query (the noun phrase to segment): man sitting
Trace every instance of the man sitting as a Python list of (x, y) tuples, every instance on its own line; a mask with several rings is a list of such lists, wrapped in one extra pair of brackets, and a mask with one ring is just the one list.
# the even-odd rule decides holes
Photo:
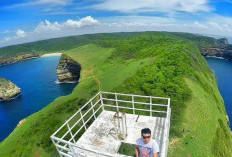
[(145, 128), (141, 130), (141, 137), (136, 140), (135, 155), (135, 157), (158, 157), (159, 147), (158, 143), (155, 141), (157, 140), (151, 139), (151, 130), (149, 128)]

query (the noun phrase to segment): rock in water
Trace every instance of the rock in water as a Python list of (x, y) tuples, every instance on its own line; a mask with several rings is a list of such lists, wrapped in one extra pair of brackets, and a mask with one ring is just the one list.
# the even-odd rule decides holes
[(72, 82), (76, 81), (75, 82), (79, 80), (81, 67), (80, 64), (73, 59), (67, 55), (66, 54), (62, 54), (61, 58), (60, 59), (57, 67), (56, 70), (59, 82)]
[(10, 81), (2, 77), (0, 77), (0, 101), (10, 100), (12, 98), (20, 94), (20, 92), (21, 92), (19, 87), (18, 87)]

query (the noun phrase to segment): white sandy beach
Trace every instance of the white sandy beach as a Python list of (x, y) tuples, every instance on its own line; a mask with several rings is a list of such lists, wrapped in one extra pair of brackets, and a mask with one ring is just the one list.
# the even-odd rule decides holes
[(40, 57), (43, 57), (54, 56), (58, 56), (62, 54), (63, 53), (47, 53), (49, 54), (45, 54)]

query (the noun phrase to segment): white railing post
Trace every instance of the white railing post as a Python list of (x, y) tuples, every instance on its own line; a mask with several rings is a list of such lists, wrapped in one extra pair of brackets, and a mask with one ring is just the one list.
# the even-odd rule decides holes
[(166, 142), (165, 140), (166, 145), (165, 149), (164, 156), (167, 157), (168, 151), (169, 137), (170, 124), (170, 120), (171, 116), (170, 118), (171, 114), (171, 108), (169, 108), (169, 110), (167, 114), (168, 115), (166, 121), (167, 119), (167, 123), (166, 128), (167, 128), (166, 135)]
[(85, 124), (81, 110), (80, 109), (80, 113), (81, 117), (85, 130), (87, 129)]
[(134, 95), (132, 93), (132, 105), (133, 111), (133, 115), (135, 115), (135, 111), (134, 102)]
[(56, 144), (53, 138), (51, 136), (52, 141), (56, 148), (60, 157), (62, 157), (62, 154), (61, 156), (60, 151), (56, 145)]
[(152, 118), (152, 97), (150, 97), (150, 115)]
[[(118, 133), (119, 135), (118, 130), (119, 129), (115, 129), (115, 131), (115, 133), (117, 134), (116, 137), (118, 141)], [(114, 120), (114, 124), (115, 128), (117, 127), (117, 124), (115, 118)]]
[(168, 117), (168, 113), (170, 112), (170, 98), (168, 98), (168, 104), (166, 117)]
[(69, 143), (69, 147), (73, 156), (73, 157), (77, 157), (74, 149), (72, 145), (70, 144)]
[(96, 118), (96, 117), (93, 105), (92, 98), (91, 100), (91, 106), (93, 113), (95, 120)]
[(115, 92), (115, 97), (116, 103), (117, 109), (116, 107), (118, 113), (118, 110), (119, 112), (118, 105), (117, 92), (116, 94)]
[(72, 138), (75, 144), (75, 142), (76, 142), (74, 137), (70, 128), (69, 123), (67, 123), (67, 126)]
[(101, 101), (102, 109), (105, 110), (104, 107), (103, 101), (102, 92), (100, 92), (100, 97)]

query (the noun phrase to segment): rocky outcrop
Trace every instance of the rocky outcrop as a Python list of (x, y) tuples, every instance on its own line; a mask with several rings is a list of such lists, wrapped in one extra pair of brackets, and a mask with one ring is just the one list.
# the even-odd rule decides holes
[(19, 87), (18, 87), (10, 81), (2, 77), (0, 77), (0, 101), (3, 101), (12, 99), (14, 97), (19, 95), (20, 93), (21, 92)]
[(38, 54), (30, 53), (22, 53), (24, 54), (20, 54), (16, 56), (12, 57), (10, 57), (0, 58), (0, 66), (3, 65), (14, 63), (22, 60), (33, 58), (39, 57), (39, 56)]
[(222, 57), (229, 60), (232, 60), (232, 48), (231, 50), (229, 49), (211, 48), (202, 48), (201, 51), (202, 55), (205, 56), (211, 56)]
[(227, 43), (229, 42), (226, 40), (228, 39), (224, 39), (224, 37), (222, 41), (222, 39), (218, 39), (220, 42), (221, 43), (216, 46), (214, 45), (211, 47), (200, 47), (201, 54), (204, 56), (213, 56), (220, 57), (230, 60), (232, 60), (232, 45)]
[(79, 63), (74, 60), (70, 57), (65, 54), (62, 54), (61, 58), (60, 59), (57, 67), (56, 70), (59, 82), (75, 82), (73, 81), (77, 82), (79, 80), (81, 67)]

